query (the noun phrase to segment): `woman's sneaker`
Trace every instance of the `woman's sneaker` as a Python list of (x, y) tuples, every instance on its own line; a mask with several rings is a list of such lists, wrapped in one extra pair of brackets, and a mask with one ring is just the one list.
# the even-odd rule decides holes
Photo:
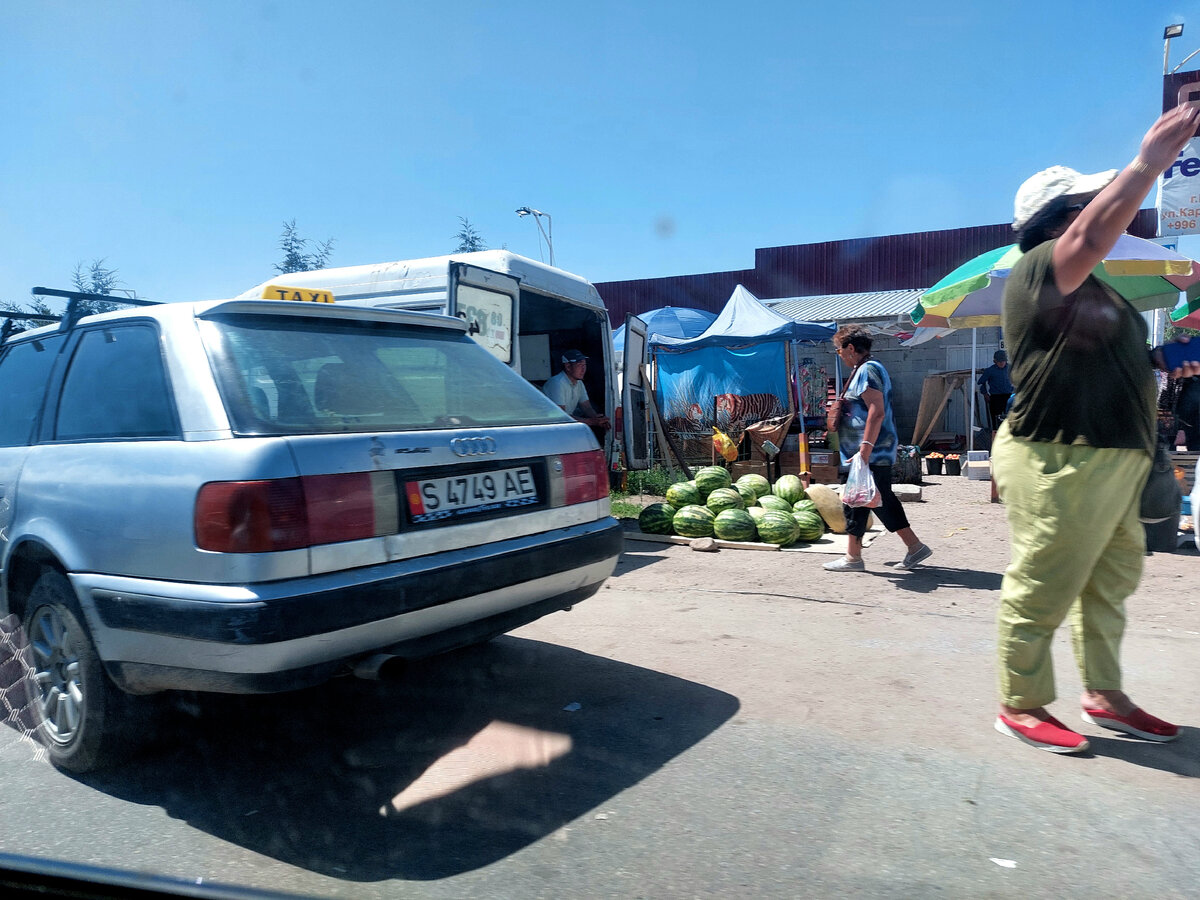
[(1083, 721), (1109, 729), (1126, 733), (1151, 741), (1164, 742), (1175, 740), (1180, 734), (1180, 727), (1150, 715), (1137, 707), (1129, 716), (1121, 716), (1115, 713), (1096, 708), (1085, 708), (1080, 715)]
[(1056, 753), (1065, 754), (1083, 752), (1089, 750), (1089, 742), (1081, 735), (1072, 731), (1052, 716), (1034, 726), (1023, 725), (1000, 714), (995, 721), (995, 730), (1002, 734), (1008, 735), (1034, 747)]
[(824, 564), (823, 568), (830, 571), (843, 572), (865, 572), (865, 567), (862, 558), (852, 559), (846, 557), (842, 557), (838, 559)]
[(932, 550), (922, 542), (913, 550), (906, 554), (903, 560), (896, 564), (894, 568), (907, 570), (914, 569), (932, 555)]

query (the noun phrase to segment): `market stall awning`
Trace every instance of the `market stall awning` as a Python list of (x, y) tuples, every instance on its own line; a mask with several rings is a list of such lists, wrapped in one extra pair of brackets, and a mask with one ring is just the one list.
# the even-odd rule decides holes
[(842, 322), (903, 318), (906, 325), (911, 330), (909, 315), (924, 293), (923, 289), (896, 290), (818, 295), (778, 299), (763, 301), (773, 310), (792, 319), (803, 321), (830, 321)]

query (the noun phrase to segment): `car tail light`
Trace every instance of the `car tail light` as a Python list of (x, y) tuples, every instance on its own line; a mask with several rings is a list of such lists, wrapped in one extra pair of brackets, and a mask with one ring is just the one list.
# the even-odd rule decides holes
[(216, 482), (203, 485), (198, 493), (195, 511), (196, 542), (200, 549), (221, 552), (255, 553), (301, 548), (308, 545), (308, 526), (302, 486), (299, 478), (256, 481)]
[(378, 471), (337, 475), (307, 476), (302, 479), (309, 526), (309, 542), (314, 545), (366, 538), (396, 532), (398, 528), (398, 505), (394, 472)]
[(218, 552), (247, 553), (281, 551), (395, 533), (398, 529), (398, 505), (393, 472), (365, 472), (256, 481), (216, 482), (203, 485), (197, 497), (195, 513), (196, 542), (200, 549)]
[(603, 453), (599, 450), (564, 455), (561, 459), (563, 464), (564, 502), (568, 505), (598, 500), (608, 496), (608, 478)]

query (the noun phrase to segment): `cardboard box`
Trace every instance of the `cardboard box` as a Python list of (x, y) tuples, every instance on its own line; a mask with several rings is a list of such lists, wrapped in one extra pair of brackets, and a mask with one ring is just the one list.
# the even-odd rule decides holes
[(810, 467), (810, 482), (822, 484), (837, 484), (840, 482), (838, 465), (814, 465)]
[(987, 481), (991, 480), (991, 471), (990, 462), (982, 462), (968, 461), (963, 468), (963, 474), (970, 480), (976, 480)]

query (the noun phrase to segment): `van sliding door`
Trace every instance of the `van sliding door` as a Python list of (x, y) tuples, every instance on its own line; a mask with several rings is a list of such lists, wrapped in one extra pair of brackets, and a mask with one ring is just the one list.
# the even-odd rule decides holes
[(513, 277), (464, 263), (451, 263), (448, 288), (449, 314), (467, 320), (469, 334), (492, 355), (519, 370), (519, 361), (514, 356), (514, 336), (517, 331), (517, 299), (519, 295), (519, 281)]

